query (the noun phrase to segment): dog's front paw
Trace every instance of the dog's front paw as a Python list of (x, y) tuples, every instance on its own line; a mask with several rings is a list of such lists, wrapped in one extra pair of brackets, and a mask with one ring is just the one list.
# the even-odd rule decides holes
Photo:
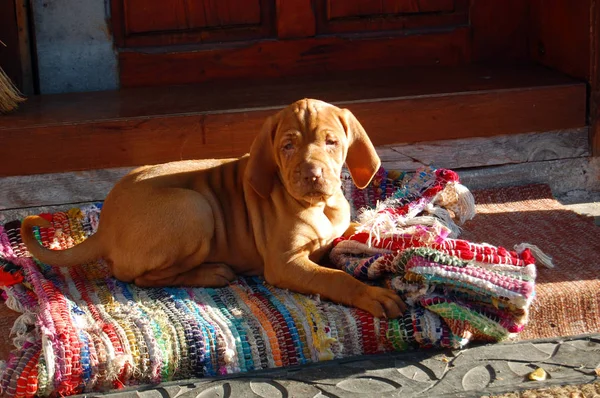
[(365, 285), (365, 288), (357, 297), (353, 304), (356, 307), (371, 313), (374, 317), (383, 318), (391, 318), (393, 319), (399, 317), (408, 308), (404, 302), (394, 291), (384, 288), (369, 286)]

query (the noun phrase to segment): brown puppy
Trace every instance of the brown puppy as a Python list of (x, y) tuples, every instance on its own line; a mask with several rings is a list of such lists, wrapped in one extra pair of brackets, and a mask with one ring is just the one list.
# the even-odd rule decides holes
[(55, 251), (44, 248), (33, 237), (32, 226), (48, 227), (49, 223), (38, 216), (26, 217), (21, 228), (22, 239), (31, 253), (42, 262), (59, 266), (72, 266), (104, 257), (116, 278), (142, 286), (225, 286), (239, 275), (264, 275), (267, 281), (276, 286), (307, 294), (317, 294), (326, 299), (363, 309), (378, 317), (398, 317), (406, 307), (394, 292), (362, 283), (343, 271), (320, 266), (316, 264), (330, 248), (333, 240), (345, 232), (350, 222), (349, 204), (343, 195), (340, 178), (342, 166), (346, 163), (357, 187), (366, 187), (379, 167), (380, 161), (364, 129), (350, 112), (317, 100), (305, 99), (292, 104), (267, 120), (251, 147), (250, 154), (238, 159), (183, 161), (137, 168), (117, 183), (105, 200), (97, 232), (80, 244), (66, 250)]

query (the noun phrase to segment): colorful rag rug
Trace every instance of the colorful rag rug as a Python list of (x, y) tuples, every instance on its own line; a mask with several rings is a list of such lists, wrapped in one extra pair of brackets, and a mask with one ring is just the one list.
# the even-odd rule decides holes
[[(470, 340), (497, 341), (521, 330), (527, 321), (527, 310), (534, 296), (535, 262), (529, 248), (521, 247), (519, 252), (455, 239), (458, 230), (455, 224), (473, 216), (472, 198), (452, 171), (427, 169), (414, 174), (388, 173), (382, 169), (366, 191), (343, 186), (354, 207), (378, 205), (369, 210), (357, 212), (359, 223), (356, 235), (338, 240), (331, 254), (331, 262), (358, 278), (396, 289), (411, 306), (400, 319), (377, 319), (360, 310), (275, 288), (258, 278), (241, 278), (227, 288), (178, 288), (144, 289), (109, 278), (106, 265), (102, 261), (67, 269), (56, 268), (34, 261), (19, 240), (19, 220), (0, 226), (0, 280), (7, 306), (22, 313), (12, 329), (16, 350), (3, 364), (0, 389), (7, 397), (66, 395), (195, 377), (204, 377), (303, 364), (345, 357), (425, 347), (461, 347)], [(52, 221), (54, 228), (36, 230), (41, 243), (52, 248), (67, 248), (82, 241), (95, 232), (101, 212), (101, 203), (43, 216)]]

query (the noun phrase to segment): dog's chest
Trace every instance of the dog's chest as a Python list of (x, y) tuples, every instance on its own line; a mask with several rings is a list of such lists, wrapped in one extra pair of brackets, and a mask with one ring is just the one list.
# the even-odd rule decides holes
[(333, 240), (343, 235), (349, 224), (349, 216), (345, 217), (343, 213), (338, 211), (322, 211), (317, 214), (313, 214), (310, 218), (308, 229), (314, 232), (316, 236), (313, 242), (310, 257), (312, 261), (319, 261), (331, 248)]

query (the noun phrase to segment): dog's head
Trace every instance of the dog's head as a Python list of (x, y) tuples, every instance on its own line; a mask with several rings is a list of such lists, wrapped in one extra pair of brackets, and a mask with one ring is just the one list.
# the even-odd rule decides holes
[(380, 160), (364, 129), (351, 112), (321, 101), (310, 99), (303, 99), (290, 105), (275, 115), (267, 119), (252, 145), (245, 177), (256, 192), (263, 197), (268, 197), (278, 176), (289, 194), (294, 198), (312, 203), (325, 200), (340, 190), (340, 175), (345, 162), (355, 183), (360, 189), (367, 186), (380, 166)]

